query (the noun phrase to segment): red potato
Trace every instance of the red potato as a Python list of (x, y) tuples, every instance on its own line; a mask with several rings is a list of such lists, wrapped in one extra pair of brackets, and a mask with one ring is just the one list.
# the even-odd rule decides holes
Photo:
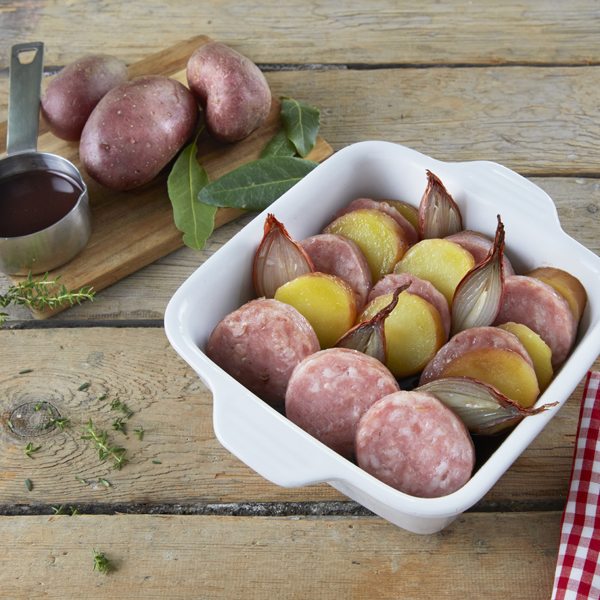
[(87, 173), (100, 184), (115, 190), (126, 190), (138, 187), (150, 181), (163, 169), (182, 147), (195, 129), (198, 118), (198, 108), (194, 96), (185, 86), (174, 80), (163, 76), (149, 76), (136, 78), (108, 92), (97, 105), (84, 127), (79, 148), (80, 158)]
[(66, 141), (76, 141), (80, 139), (82, 131), (91, 113), (102, 98), (112, 89), (126, 82), (129, 77), (127, 67), (123, 61), (115, 57), (107, 55), (89, 55), (81, 58), (63, 68), (50, 82), (41, 99), (41, 114), (49, 129), (54, 135)]
[(234, 142), (245, 138), (261, 126), (269, 114), (272, 97), (267, 81), (258, 67), (246, 57), (222, 43), (213, 42), (202, 46), (193, 53), (187, 64), (186, 74), (189, 87), (196, 96), (205, 113), (206, 126), (210, 134), (219, 141)]

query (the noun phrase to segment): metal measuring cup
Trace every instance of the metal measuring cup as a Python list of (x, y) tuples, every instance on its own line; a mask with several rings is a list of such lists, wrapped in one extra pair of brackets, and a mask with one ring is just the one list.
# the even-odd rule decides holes
[[(0, 159), (0, 194), (2, 194), (2, 182), (12, 176), (35, 171), (50, 171), (68, 176), (83, 190), (73, 208), (57, 221), (46, 227), (28, 234), (11, 237), (0, 237), (0, 272), (7, 274), (26, 275), (30, 272), (37, 274), (53, 270), (73, 259), (87, 245), (91, 232), (91, 215), (87, 188), (78, 169), (69, 161), (57, 155), (37, 151), (37, 143), (44, 50), (43, 42), (16, 44), (11, 50), (9, 104), (7, 136), (7, 157)], [(35, 55), (32, 61), (26, 64), (21, 63), (20, 53), (34, 51)]]

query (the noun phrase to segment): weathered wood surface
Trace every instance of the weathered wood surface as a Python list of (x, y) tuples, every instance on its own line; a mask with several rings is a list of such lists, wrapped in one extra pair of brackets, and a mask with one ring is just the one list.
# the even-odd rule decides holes
[[(287, 502), (342, 500), (348, 499), (325, 484), (290, 490), (270, 484), (220, 446), (212, 429), (212, 395), (189, 366), (177, 356), (160, 328), (55, 329), (0, 332), (0, 350), (4, 358), (0, 368), (0, 505), (85, 503), (120, 504), (124, 503)], [(512, 511), (540, 502), (561, 505), (567, 493), (581, 392), (581, 384), (567, 403), (510, 470), (484, 498), (482, 505), (505, 502)], [(108, 431), (110, 443), (125, 446), (130, 462), (119, 471), (111, 470), (112, 461), (101, 462), (90, 441), (81, 440), (82, 430), (91, 419), (99, 432)], [(110, 403), (117, 398), (134, 412), (126, 422), (127, 434), (112, 430), (113, 421), (124, 414), (110, 409)], [(43, 429), (49, 420), (48, 405), (55, 415), (71, 419), (62, 431), (55, 426)], [(24, 452), (29, 441), (42, 448), (28, 458)], [(141, 426), (145, 430), (141, 442), (132, 432)], [(113, 484), (108, 488), (97, 482), (100, 476)], [(25, 487), (27, 477), (34, 485), (32, 492)], [(80, 385), (90, 382), (86, 390), (78, 391)], [(82, 484), (75, 477), (83, 478), (89, 485)], [(35, 404), (47, 403), (36, 411)], [(33, 372), (19, 374), (27, 368)]]
[(48, 65), (63, 65), (80, 56), (107, 48), (128, 62), (134, 62), (159, 47), (167, 47), (181, 39), (202, 33), (231, 45), (257, 62), (297, 64), (316, 63), (334, 63), (466, 64), (479, 65), (528, 62), (551, 64), (561, 63), (586, 65), (600, 60), (600, 42), (598, 36), (598, 6), (586, 0), (544, 0), (536, 3), (453, 0), (446, 2), (427, 0), (418, 3), (387, 0), (334, 2), (265, 0), (259, 3), (229, 0), (198, 5), (182, 0), (145, 0), (141, 2), (61, 2), (57, 0), (5, 0), (0, 9), (3, 35), (0, 44), (0, 67), (7, 67), (10, 46), (14, 43), (43, 39), (48, 45)]
[[(560, 513), (550, 512), (540, 515), (464, 515), (439, 534), (425, 537), (407, 533), (378, 518), (275, 518), (184, 516), (73, 516), (6, 517), (0, 520), (0, 588), (6, 600), (77, 598), (127, 600), (142, 598), (169, 600), (227, 599), (238, 598), (262, 600), (266, 598), (337, 600), (342, 598), (356, 600), (386, 599), (421, 600), (425, 598), (512, 600), (546, 600), (550, 597), (556, 559), (556, 542), (560, 529)], [(92, 549), (101, 550), (115, 567), (104, 576), (93, 570)]]

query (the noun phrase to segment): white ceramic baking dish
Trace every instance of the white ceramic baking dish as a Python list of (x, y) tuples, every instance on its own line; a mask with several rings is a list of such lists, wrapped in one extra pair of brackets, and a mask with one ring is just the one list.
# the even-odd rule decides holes
[[(553, 201), (544, 191), (511, 170), (491, 162), (444, 163), (392, 142), (368, 141), (349, 146), (326, 160), (209, 258), (174, 294), (165, 313), (165, 331), (172, 346), (212, 391), (214, 399), (213, 423), (215, 434), (224, 447), (265, 478), (280, 486), (297, 487), (324, 481), (383, 518), (411, 532), (426, 534), (437, 532), (482, 498), (563, 405), (600, 353), (600, 258), (562, 231)], [(506, 253), (518, 274), (546, 264), (569, 271), (584, 284), (589, 298), (574, 350), (536, 405), (559, 402), (554, 408), (523, 420), (463, 488), (446, 497), (427, 499), (411, 497), (384, 484), (311, 437), (234, 380), (203, 354), (209, 337), (218, 320), (254, 297), (251, 278), (253, 256), (263, 234), (264, 217), (271, 211), (296, 241), (321, 231), (336, 211), (358, 197), (403, 199), (417, 207), (426, 186), (426, 168), (439, 176), (460, 207), (465, 228), (479, 230), (493, 238), (499, 213), (506, 229)]]

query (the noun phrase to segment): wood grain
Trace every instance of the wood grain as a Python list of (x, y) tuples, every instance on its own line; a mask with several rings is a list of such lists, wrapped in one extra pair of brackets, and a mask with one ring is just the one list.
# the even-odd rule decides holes
[(146, 0), (142, 2), (60, 2), (56, 0), (37, 0), (33, 2), (6, 0), (1, 9), (3, 37), (0, 42), (0, 68), (7, 67), (10, 47), (13, 43), (43, 40), (47, 44), (48, 65), (64, 65), (82, 55), (110, 49), (116, 55), (132, 64), (160, 47), (166, 47), (200, 32), (233, 46), (256, 62), (294, 64), (320, 63), (349, 64), (465, 64), (480, 65), (509, 63), (582, 64), (597, 63), (600, 58), (596, 5), (586, 0), (545, 0), (533, 3), (454, 0), (443, 2), (425, 0), (419, 3), (376, 0), (367, 3), (353, 0), (340, 3), (309, 0), (299, 5), (289, 0), (265, 0), (259, 3), (230, 0), (206, 3), (199, 9), (185, 0)]
[[(347, 499), (325, 484), (295, 489), (282, 488), (267, 482), (219, 445), (212, 428), (212, 396), (193, 371), (174, 353), (161, 329), (93, 328), (31, 331), (0, 331), (0, 348), (5, 359), (0, 363), (0, 492), (0, 504), (54, 503), (157, 503), (315, 501)], [(581, 384), (566, 405), (489, 493), (484, 502), (561, 502), (566, 497), (582, 390)], [(81, 432), (91, 418), (98, 431), (107, 431), (111, 443), (123, 445), (131, 462), (120, 471), (111, 470), (109, 461), (101, 462), (89, 441), (81, 440)], [(110, 403), (118, 397), (135, 413), (126, 423), (128, 435), (111, 430), (113, 421), (122, 414), (110, 410)], [(49, 420), (44, 408), (34, 412), (32, 407), (43, 400), (61, 416), (72, 420), (62, 432), (55, 427), (37, 430)], [(23, 452), (29, 441), (42, 448), (29, 459)], [(141, 425), (145, 431), (141, 442), (132, 432)], [(100, 476), (113, 484), (109, 489), (97, 482)], [(27, 477), (35, 484), (30, 493), (24, 484)], [(85, 382), (91, 383), (86, 390), (76, 391)], [(85, 478), (89, 485), (80, 484), (75, 477)], [(33, 369), (31, 373), (19, 374), (23, 369)]]
[[(6, 517), (0, 520), (0, 587), (5, 598), (20, 600), (77, 598), (126, 600), (154, 598), (165, 600), (231, 599), (240, 598), (261, 600), (269, 598), (336, 600), (343, 599), (420, 600), (424, 598), (511, 600), (546, 600), (550, 597), (557, 553), (561, 513), (552, 512), (539, 514), (525, 513), (510, 515), (464, 515), (438, 535), (422, 536), (408, 533), (377, 518), (256, 518), (177, 516), (74, 516)], [(104, 576), (93, 570), (92, 549), (100, 550), (113, 561), (114, 569)]]

